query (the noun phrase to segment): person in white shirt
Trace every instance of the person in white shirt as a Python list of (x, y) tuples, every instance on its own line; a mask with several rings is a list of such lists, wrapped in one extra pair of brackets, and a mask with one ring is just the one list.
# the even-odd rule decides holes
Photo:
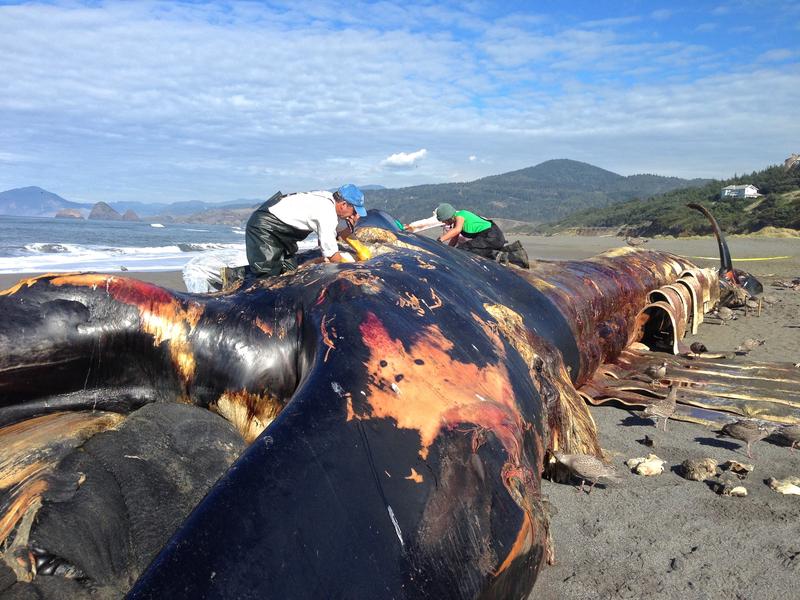
[(249, 219), (246, 228), (246, 251), (251, 274), (258, 276), (277, 275), (297, 268), (295, 257), (298, 249), (297, 243), (307, 237), (312, 231), (317, 234), (322, 255), (326, 261), (341, 262), (345, 260), (339, 252), (337, 241), (337, 226), (340, 219), (347, 221), (349, 228), (353, 228), (360, 217), (366, 216), (363, 193), (354, 184), (347, 184), (340, 187), (336, 192), (314, 191), (283, 196), (278, 193), (255, 210)]

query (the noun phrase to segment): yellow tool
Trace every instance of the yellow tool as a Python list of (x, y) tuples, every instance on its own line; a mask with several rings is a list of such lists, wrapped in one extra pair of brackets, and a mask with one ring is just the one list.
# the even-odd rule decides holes
[(365, 261), (371, 258), (371, 252), (364, 244), (357, 240), (349, 237), (345, 239), (345, 240), (350, 247), (354, 250), (359, 261)]

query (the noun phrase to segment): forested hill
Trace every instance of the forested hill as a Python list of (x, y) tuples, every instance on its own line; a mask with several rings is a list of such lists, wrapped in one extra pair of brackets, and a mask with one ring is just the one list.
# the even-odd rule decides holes
[(547, 161), (535, 166), (499, 175), (485, 177), (471, 182), (425, 185), (396, 189), (370, 190), (365, 192), (367, 207), (384, 209), (405, 221), (428, 217), (439, 203), (448, 202), (459, 208), (466, 208), (487, 216), (535, 222), (551, 222), (581, 209), (607, 206), (614, 203), (635, 198), (645, 198), (674, 189), (705, 184), (708, 180), (691, 180), (653, 175), (640, 175), (624, 176), (578, 161), (559, 159)]
[[(724, 231), (732, 233), (749, 233), (770, 226), (800, 229), (800, 164), (788, 170), (779, 164), (760, 171), (726, 180), (710, 182), (700, 187), (674, 190), (649, 199), (624, 202), (598, 209), (581, 211), (567, 217), (550, 227), (550, 231), (562, 231), (575, 228), (592, 228), (599, 227), (624, 228), (629, 235), (690, 235), (705, 234), (711, 231), (707, 220), (697, 212), (687, 208), (686, 203), (695, 202), (703, 204), (714, 214)], [(721, 198), (721, 191), (724, 186), (754, 184), (763, 196), (756, 199)]]

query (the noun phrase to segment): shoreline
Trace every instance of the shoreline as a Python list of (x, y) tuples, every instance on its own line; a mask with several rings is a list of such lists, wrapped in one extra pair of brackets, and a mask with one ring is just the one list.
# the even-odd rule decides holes
[[(758, 277), (787, 277), (800, 276), (800, 238), (773, 238), (754, 236), (728, 236), (728, 242), (735, 267), (749, 272)], [(510, 243), (518, 239), (525, 248), (531, 260), (583, 260), (611, 249), (626, 246), (624, 238), (612, 236), (588, 236), (556, 234), (551, 236), (518, 234), (511, 232), (505, 236)], [(713, 236), (688, 238), (650, 238), (641, 248), (670, 252), (688, 258), (701, 267), (713, 267), (719, 264), (717, 243)], [(184, 292), (186, 288), (179, 270), (157, 271), (123, 271), (116, 270), (100, 272), (122, 277), (130, 277)], [(20, 280), (45, 274), (41, 273), (22, 273), (0, 274), (0, 290), (8, 288)]]

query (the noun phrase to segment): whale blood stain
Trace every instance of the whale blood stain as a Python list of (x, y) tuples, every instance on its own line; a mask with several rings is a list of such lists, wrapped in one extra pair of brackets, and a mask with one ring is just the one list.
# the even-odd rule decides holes
[[(414, 345), (407, 352), (401, 340), (393, 339), (375, 314), (371, 312), (360, 326), (362, 337), (371, 354), (366, 365), (369, 371), (376, 374), (368, 394), (372, 418), (394, 418), (398, 427), (418, 430), (421, 442), (420, 456), (425, 459), (430, 446), (443, 428), (451, 428), (461, 423), (475, 424), (494, 432), (514, 464), (519, 464), (523, 425), (523, 420), (515, 401), (509, 374), (502, 363), (478, 366), (453, 360), (449, 353), (453, 345), (434, 324), (422, 330)], [(399, 396), (385, 382), (395, 380), (401, 374), (403, 395)], [(422, 354), (429, 357), (426, 364), (410, 368), (414, 361), (411, 354)]]

